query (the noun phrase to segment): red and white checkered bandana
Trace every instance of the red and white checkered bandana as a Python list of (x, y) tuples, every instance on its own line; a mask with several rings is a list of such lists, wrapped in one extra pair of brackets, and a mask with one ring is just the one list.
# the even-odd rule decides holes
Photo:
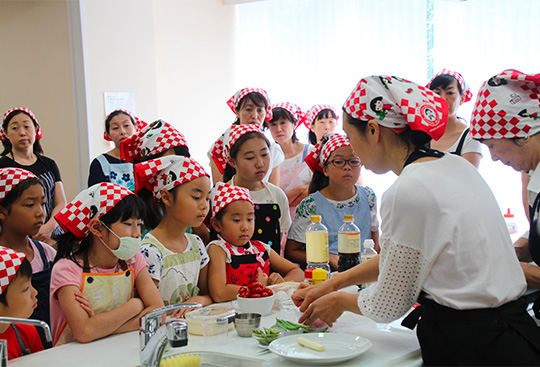
[(315, 123), (315, 119), (319, 113), (323, 110), (327, 109), (333, 111), (336, 116), (336, 120), (339, 120), (339, 116), (336, 111), (332, 106), (325, 104), (318, 104), (311, 107), (311, 108), (306, 114), (306, 119), (305, 124), (308, 128)]
[(23, 259), (27, 256), (24, 253), (18, 252), (6, 247), (0, 246), (0, 294), (3, 294), (15, 276), (22, 263)]
[(464, 98), (463, 103), (467, 102), (472, 99), (473, 94), (470, 90), (470, 88), (460, 73), (447, 69), (443, 69), (437, 73), (430, 81), (426, 86), (426, 88), (430, 89), (431, 84), (435, 78), (441, 75), (449, 75), (455, 78), (458, 82), (461, 88)]
[(508, 69), (484, 82), (479, 91), (471, 119), (471, 132), (474, 139), (522, 138), (536, 134), (540, 131), (540, 74), (526, 74), (512, 69)]
[(311, 152), (306, 156), (305, 161), (314, 173), (315, 169), (323, 173), (323, 167), (326, 162), (329, 158), (332, 153), (337, 149), (344, 146), (350, 146), (351, 144), (346, 136), (335, 133), (330, 133), (324, 135)]
[(3, 141), (8, 141), (7, 133), (6, 132), (3, 127), (4, 123), (5, 122), (8, 115), (15, 111), (21, 111), (27, 113), (31, 118), (35, 124), (36, 126), (36, 135), (35, 139), (38, 140), (42, 138), (43, 137), (43, 133), (41, 128), (35, 116), (30, 109), (29, 109), (25, 107), (16, 107), (6, 111), (3, 116), (3, 119), (2, 126), (0, 129), (0, 140)]
[(297, 128), (301, 125), (304, 125), (309, 128), (309, 125), (307, 121), (307, 114), (301, 110), (299, 106), (293, 103), (287, 102), (283, 102), (285, 103), (280, 103), (272, 105), (271, 107), (272, 111), (276, 108), (282, 108), (288, 111), (297, 121), (295, 128)]
[(227, 157), (229, 154), (230, 150), (238, 140), (241, 137), (245, 134), (249, 132), (261, 132), (260, 128), (256, 125), (252, 124), (247, 124), (243, 125), (233, 125), (225, 131), (225, 132), (213, 145), (211, 153), (211, 157), (220, 172), (223, 173), (225, 169), (227, 162)]
[(95, 218), (99, 218), (109, 211), (119, 202), (128, 195), (133, 195), (133, 193), (120, 185), (104, 182), (94, 185), (80, 192), (66, 207), (56, 214), (54, 218), (63, 229), (72, 233), (80, 240), (84, 239), (88, 232), (88, 225), (91, 220)]
[[(127, 110), (123, 109), (116, 109), (107, 115), (105, 120), (107, 120), (111, 114), (117, 111), (121, 111), (130, 116), (133, 120), (135, 122), (136, 130), (140, 130), (147, 126), (149, 124), (135, 116), (133, 116), (133, 114)], [(104, 139), (107, 141), (112, 141), (112, 140), (109, 136), (105, 130), (104, 133)]]
[(171, 190), (175, 187), (203, 176), (209, 176), (204, 169), (198, 162), (191, 158), (181, 156), (171, 155), (160, 158), (140, 163), (134, 164), (135, 182), (135, 186), (137, 192), (144, 187), (153, 192), (156, 201), (160, 199), (162, 190)]
[(249, 193), (249, 190), (243, 187), (235, 186), (227, 183), (219, 182), (212, 188), (210, 197), (211, 205), (212, 215), (215, 216), (224, 208), (229, 204), (235, 201), (240, 200), (245, 200), (249, 202), (253, 205), (253, 201)]
[(266, 116), (264, 121), (268, 121), (272, 119), (272, 114), (271, 103), (267, 93), (265, 90), (258, 88), (243, 88), (235, 93), (227, 102), (227, 104), (236, 115), (238, 113), (237, 108), (240, 102), (247, 94), (254, 93), (258, 93), (262, 95), (266, 99), (267, 105), (267, 111)]
[(446, 128), (448, 113), (448, 102), (429, 89), (404, 79), (393, 76), (370, 76), (361, 79), (345, 102), (343, 108), (351, 117), (361, 120), (374, 120), (380, 125), (391, 129), (399, 134), (408, 129), (423, 131), (436, 140), (442, 136)]
[(157, 120), (138, 131), (129, 138), (121, 142), (121, 158), (127, 162), (131, 162), (135, 159), (140, 160), (146, 156), (159, 154), (177, 146), (188, 146), (186, 139), (177, 129), (168, 123), (162, 120)]
[(11, 190), (21, 182), (27, 179), (32, 178), (38, 178), (33, 173), (23, 169), (11, 167), (0, 169), (0, 204)]

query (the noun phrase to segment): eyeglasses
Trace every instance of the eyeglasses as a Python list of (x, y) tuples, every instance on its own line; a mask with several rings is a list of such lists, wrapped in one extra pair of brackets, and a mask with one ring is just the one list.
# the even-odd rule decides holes
[(354, 159), (347, 159), (349, 160), (341, 159), (335, 159), (331, 161), (328, 161), (328, 163), (330, 163), (336, 167), (340, 167), (339, 168), (343, 167), (347, 164), (349, 164), (350, 167), (357, 167), (361, 165), (361, 161), (357, 158), (352, 158)]

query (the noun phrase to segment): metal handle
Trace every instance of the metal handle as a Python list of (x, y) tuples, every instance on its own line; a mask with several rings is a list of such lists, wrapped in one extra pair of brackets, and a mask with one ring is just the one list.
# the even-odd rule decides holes
[(0, 339), (0, 361), (1, 367), (7, 367), (8, 359), (7, 344), (7, 340), (2, 339), (1, 341)]
[(32, 319), (16, 318), (0, 316), (0, 323), (5, 323), (26, 324), (33, 325), (39, 327), (40, 327), (44, 330), (46, 339), (48, 343), (49, 342), (52, 343), (52, 336), (50, 328), (48, 324), (42, 320)]

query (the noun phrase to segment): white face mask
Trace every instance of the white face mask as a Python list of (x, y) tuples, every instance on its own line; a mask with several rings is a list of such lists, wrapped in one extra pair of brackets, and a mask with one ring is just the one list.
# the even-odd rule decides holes
[(102, 223), (109, 231), (111, 233), (119, 239), (120, 243), (118, 249), (112, 250), (99, 236), (98, 238), (109, 251), (121, 260), (128, 260), (134, 257), (141, 245), (141, 238), (125, 237), (120, 237), (115, 233), (106, 225), (102, 221)]

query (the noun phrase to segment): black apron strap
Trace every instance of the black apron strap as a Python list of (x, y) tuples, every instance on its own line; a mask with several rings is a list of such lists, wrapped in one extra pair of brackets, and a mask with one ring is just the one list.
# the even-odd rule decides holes
[(410, 154), (405, 163), (404, 166), (405, 167), (408, 165), (421, 158), (428, 157), (433, 157), (440, 158), (444, 156), (444, 153), (440, 151), (432, 149), (426, 146), (422, 146), (424, 147), (416, 147), (412, 153)]
[(26, 346), (23, 341), (17, 328), (15, 325), (16, 324), (11, 324), (12, 327), (15, 333), (19, 347), (23, 356), (30, 354), (31, 352)]
[(540, 192), (535, 199), (531, 213), (530, 227), (528, 243), (528, 248), (531, 256), (535, 263), (540, 264), (540, 236), (538, 232), (538, 228), (539, 210)]
[(422, 316), (424, 309), (421, 303), (425, 303), (427, 300), (426, 293), (422, 290), (418, 298), (418, 302), (421, 305), (416, 306), (414, 310), (412, 311), (402, 320), (401, 325), (412, 330), (415, 328), (419, 321)]
[(456, 155), (461, 156), (461, 153), (466, 139), (469, 132), (469, 128), (466, 128), (463, 132), (459, 141), (459, 143), (455, 151), (451, 153)]

